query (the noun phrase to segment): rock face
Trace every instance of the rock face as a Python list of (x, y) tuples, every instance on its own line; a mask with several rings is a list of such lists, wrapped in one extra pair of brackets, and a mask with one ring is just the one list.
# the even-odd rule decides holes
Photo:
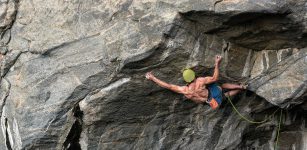
[[(279, 149), (307, 149), (307, 134), (306, 130), (307, 106), (307, 0), (262, 0), (256, 1), (248, 0), (187, 0), (183, 1), (155, 0), (138, 1), (134, 0), (59, 1), (47, 0), (0, 0), (0, 53), (1, 67), (0, 110), (1, 120), (0, 149), (114, 149), (274, 149), (277, 135)], [(145, 73), (152, 70), (157, 77), (174, 84), (184, 85), (181, 76), (181, 70), (187, 67), (193, 67), (199, 76), (210, 75), (214, 66), (214, 57), (218, 54), (223, 56), (220, 83), (229, 82), (235, 83), (244, 82), (249, 83), (249, 90), (240, 94), (232, 99), (239, 111), (247, 117), (257, 121), (268, 119), (264, 124), (251, 124), (240, 118), (225, 99), (219, 110), (211, 110), (208, 105), (195, 104), (182, 96), (161, 88), (144, 78)]]

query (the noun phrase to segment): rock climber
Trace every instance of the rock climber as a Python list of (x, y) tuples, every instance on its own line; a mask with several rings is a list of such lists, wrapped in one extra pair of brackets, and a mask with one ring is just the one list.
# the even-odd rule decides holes
[[(241, 85), (235, 84), (225, 83), (220, 86), (216, 83), (218, 81), (219, 75), (219, 66), (222, 59), (222, 57), (218, 55), (215, 58), (215, 66), (213, 76), (201, 77), (199, 77), (195, 79), (195, 73), (193, 70), (189, 69), (184, 70), (183, 75), (184, 80), (189, 83), (188, 85), (184, 86), (180, 86), (167, 83), (155, 77), (152, 73), (153, 72), (147, 72), (146, 74), (146, 78), (153, 81), (154, 82), (160, 86), (164, 88), (168, 89), (177, 93), (183, 94), (185, 97), (197, 103), (207, 103), (212, 107), (210, 108), (215, 109), (220, 106), (222, 102), (223, 96), (228, 96), (228, 97), (236, 95), (236, 94), (245, 89), (246, 89), (246, 85), (240, 84)], [(224, 92), (225, 89), (230, 91)]]

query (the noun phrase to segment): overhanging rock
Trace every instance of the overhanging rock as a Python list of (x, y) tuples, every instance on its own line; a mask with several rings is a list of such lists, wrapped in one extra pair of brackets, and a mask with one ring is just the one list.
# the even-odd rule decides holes
[[(0, 105), (2, 134), (0, 143), (8, 149), (68, 149), (72, 148), (91, 149), (251, 149), (269, 149), (273, 147), (276, 134), (277, 114), (268, 122), (260, 126), (251, 125), (240, 119), (225, 101), (218, 111), (210, 110), (208, 105), (197, 105), (179, 95), (158, 87), (144, 77), (145, 72), (153, 70), (154, 74), (165, 81), (184, 86), (180, 71), (186, 67), (195, 67), (199, 75), (210, 75), (210, 71), (214, 66), (214, 56), (218, 54), (223, 56), (220, 82), (246, 82), (250, 84), (250, 90), (241, 94), (232, 100), (240, 112), (256, 120), (261, 120), (272, 114), (279, 108), (289, 108), (282, 121), (282, 128), (280, 136), (280, 146), (286, 148), (306, 149), (302, 142), (305, 138), (306, 106), (306, 26), (306, 0), (261, 0), (257, 1), (235, 0), (216, 1), (212, 0), (193, 0), (179, 1), (159, 0), (77, 1), (32, 0), (31, 2), (24, 0), (1, 0), (0, 5), (0, 13), (1, 82)], [(291, 139), (287, 136), (296, 136)]]

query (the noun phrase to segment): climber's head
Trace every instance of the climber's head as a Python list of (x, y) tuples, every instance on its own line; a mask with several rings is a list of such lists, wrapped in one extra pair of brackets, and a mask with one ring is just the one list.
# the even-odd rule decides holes
[(194, 81), (195, 77), (195, 72), (193, 70), (189, 69), (185, 69), (183, 72), (183, 79), (188, 83), (190, 83)]

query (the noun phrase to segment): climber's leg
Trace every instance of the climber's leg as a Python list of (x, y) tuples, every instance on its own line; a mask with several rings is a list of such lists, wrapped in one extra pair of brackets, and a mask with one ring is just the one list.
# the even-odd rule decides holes
[(230, 91), (229, 91), (223, 94), (227, 97), (230, 97), (236, 95), (237, 94), (242, 90), (232, 90)]
[(223, 85), (222, 83), (222, 88), (225, 89), (229, 89), (234, 90), (232, 89), (237, 89), (241, 90), (246, 89), (246, 86), (242, 85), (235, 84), (225, 83)]

